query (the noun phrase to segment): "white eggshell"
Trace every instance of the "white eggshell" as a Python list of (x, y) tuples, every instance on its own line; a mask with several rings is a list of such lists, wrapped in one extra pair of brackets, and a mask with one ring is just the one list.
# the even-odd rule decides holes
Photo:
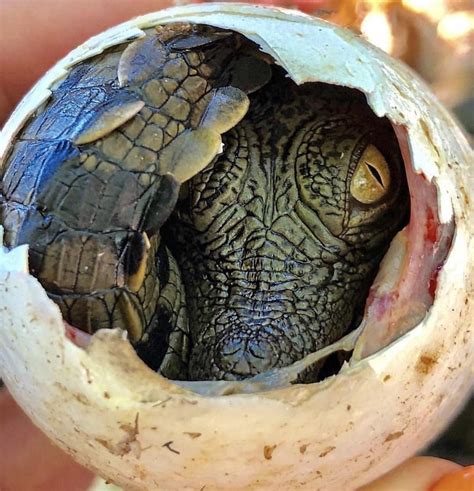
[(356, 88), (364, 92), (374, 112), (406, 127), (413, 168), (437, 185), (440, 221), (455, 220), (456, 232), (447, 260), (439, 275), (435, 302), (422, 322), (388, 347), (365, 359), (348, 364), (338, 375), (316, 384), (298, 385), (258, 393), (205, 396), (175, 385), (145, 367), (119, 331), (98, 331), (87, 350), (79, 348), (67, 338), (59, 310), (27, 270), (27, 248), (0, 251), (0, 373), (16, 400), (45, 433), (78, 461), (114, 483), (130, 490), (234, 490), (267, 489), (350, 490), (366, 483), (421, 449), (443, 428), (464, 401), (472, 383), (474, 355), (473, 318), (473, 205), (469, 190), (473, 189), (472, 152), (460, 128), (427, 89), (408, 69), (353, 34), (319, 20), (290, 11), (237, 4), (209, 4), (174, 8), (137, 18), (91, 39), (53, 67), (25, 98), (7, 123), (0, 140), (0, 152), (4, 153), (23, 124), (49, 95), (49, 88), (76, 63), (124, 40), (144, 35), (142, 29), (161, 23), (187, 21), (236, 30), (261, 46), (262, 50), (272, 55), (297, 83), (320, 81)]

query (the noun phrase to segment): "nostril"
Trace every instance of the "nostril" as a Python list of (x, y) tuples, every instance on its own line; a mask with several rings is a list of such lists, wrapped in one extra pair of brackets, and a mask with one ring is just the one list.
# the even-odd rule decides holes
[(258, 332), (254, 332), (243, 334), (243, 330), (237, 330), (232, 334), (224, 337), (216, 343), (216, 354), (214, 362), (219, 371), (229, 375), (233, 378), (239, 379), (246, 378), (271, 369), (279, 365), (280, 357), (280, 343), (278, 339), (270, 335), (266, 331)]

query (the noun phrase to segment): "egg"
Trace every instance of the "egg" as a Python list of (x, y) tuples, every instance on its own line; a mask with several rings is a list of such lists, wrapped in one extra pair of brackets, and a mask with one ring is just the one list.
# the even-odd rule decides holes
[[(36, 279), (28, 273), (28, 247), (0, 248), (0, 374), (13, 396), (37, 426), (80, 463), (112, 483), (130, 490), (354, 489), (378, 477), (424, 447), (455, 415), (472, 388), (474, 357), (473, 241), (473, 153), (461, 128), (420, 79), (403, 65), (351, 32), (294, 11), (241, 4), (222, 4), (180, 6), (139, 17), (95, 36), (61, 60), (29, 92), (6, 123), (0, 139), (0, 161), (5, 159), (21, 127), (49, 99), (51, 88), (77, 64), (109, 48), (144, 36), (144, 30), (157, 25), (178, 22), (202, 24), (238, 32), (257, 45), (298, 84), (318, 82), (348, 87), (363, 93), (373, 113), (392, 122), (404, 159), (411, 200), (410, 223), (394, 238), (370, 292), (361, 326), (345, 338), (291, 366), (246, 382), (173, 382), (154, 372), (139, 359), (123, 330), (99, 330), (90, 339), (64, 323), (59, 310)], [(311, 384), (294, 383), (295, 370), (337, 351), (353, 353), (337, 374)]]

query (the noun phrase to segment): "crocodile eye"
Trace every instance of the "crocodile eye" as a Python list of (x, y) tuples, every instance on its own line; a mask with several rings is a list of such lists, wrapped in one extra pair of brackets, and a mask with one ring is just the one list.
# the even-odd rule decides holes
[(373, 145), (369, 145), (364, 151), (360, 159), (354, 172), (350, 186), (350, 192), (353, 198), (363, 204), (372, 204), (382, 199), (388, 192), (390, 185), (390, 172), (389, 167), (384, 157), (378, 149)]

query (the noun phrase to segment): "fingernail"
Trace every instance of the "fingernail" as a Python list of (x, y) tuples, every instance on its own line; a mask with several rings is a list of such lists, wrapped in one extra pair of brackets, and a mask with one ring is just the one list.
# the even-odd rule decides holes
[(465, 467), (455, 470), (455, 471), (444, 476), (432, 487), (430, 491), (474, 491), (474, 465)]

